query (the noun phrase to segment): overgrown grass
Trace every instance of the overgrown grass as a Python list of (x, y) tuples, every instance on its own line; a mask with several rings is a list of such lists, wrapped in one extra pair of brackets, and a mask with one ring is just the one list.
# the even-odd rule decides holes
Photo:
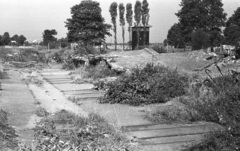
[(17, 136), (14, 129), (10, 126), (8, 124), (7, 113), (4, 111), (0, 109), (0, 150), (4, 150), (9, 149), (9, 150), (14, 148), (17, 147), (17, 142), (16, 138)]
[(45, 108), (41, 107), (38, 107), (36, 111), (35, 110), (35, 114), (39, 117), (46, 117), (51, 114), (47, 112)]
[(108, 78), (111, 77), (115, 77), (120, 75), (122, 74), (117, 72), (113, 70), (112, 70), (107, 66), (105, 62), (101, 62), (95, 66), (91, 66), (85, 67), (83, 66), (78, 68), (73, 74), (75, 77), (75, 83), (95, 83), (100, 79)]
[(187, 98), (181, 97), (177, 97), (179, 98), (175, 98), (174, 101), (171, 101), (172, 103), (166, 106), (159, 107), (159, 108), (153, 111), (147, 113), (145, 116), (146, 119), (154, 123), (166, 124), (179, 123), (189, 123), (197, 121), (201, 120), (200, 119), (200, 117), (196, 110), (189, 108), (188, 108), (181, 103), (182, 100)]
[(205, 84), (201, 84), (195, 89), (190, 88), (189, 94), (185, 97), (181, 97), (179, 101), (180, 105), (171, 106), (153, 113), (147, 116), (147, 118), (154, 122), (165, 123), (186, 122), (205, 121), (217, 123), (226, 127), (226, 131), (214, 133), (209, 135), (202, 143), (192, 147), (188, 150), (192, 151), (209, 150), (213, 151), (234, 150), (240, 150), (240, 110), (239, 112), (240, 104), (240, 83), (236, 77), (230, 76), (222, 76), (224, 77), (213, 78), (214, 82), (209, 82)]
[(217, 131), (219, 132), (214, 132), (207, 135), (205, 135), (205, 137), (203, 141), (201, 143), (193, 145), (193, 143), (191, 146), (184, 150), (185, 151), (239, 151), (240, 143), (240, 139), (239, 135), (233, 135), (228, 131)]
[(9, 77), (7, 73), (8, 72), (4, 72), (0, 71), (0, 79), (8, 79)]
[(36, 129), (35, 140), (35, 144), (30, 147), (40, 151), (42, 149), (49, 150), (52, 148), (55, 148), (55, 150), (79, 150), (83, 151), (84, 150), (88, 151), (95, 150), (100, 150), (104, 151), (109, 150), (109, 151), (122, 150), (134, 150), (135, 147), (130, 145), (128, 140), (126, 139), (102, 118), (94, 114), (90, 114), (88, 118), (83, 118), (70, 113), (66, 111), (62, 110), (54, 115), (48, 117), (41, 121)]
[(98, 79), (108, 77), (113, 77), (118, 75), (118, 73), (116, 71), (112, 70), (107, 66), (105, 62), (100, 62), (98, 65), (94, 66), (90, 66), (86, 68), (85, 69), (85, 74), (83, 74), (83, 78), (87, 78)]
[(125, 74), (121, 76), (115, 81), (108, 84), (109, 88), (104, 97), (99, 102), (106, 103), (119, 103), (123, 104), (136, 105), (156, 103), (163, 103), (168, 101), (172, 98), (180, 96), (185, 94), (188, 80), (188, 78), (178, 73), (177, 70), (172, 70), (166, 67), (151, 64), (147, 64), (144, 68), (134, 68), (130, 74)]
[(150, 47), (150, 48), (154, 50), (159, 53), (167, 53), (167, 51), (166, 47), (160, 44), (155, 44)]

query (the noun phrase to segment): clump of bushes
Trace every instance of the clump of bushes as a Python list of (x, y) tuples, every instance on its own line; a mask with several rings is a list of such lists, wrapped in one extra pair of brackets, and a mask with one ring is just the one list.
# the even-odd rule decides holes
[(137, 105), (155, 103), (162, 103), (166, 102), (172, 98), (184, 95), (186, 91), (188, 81), (187, 77), (179, 74), (176, 70), (172, 70), (166, 67), (152, 64), (148, 64), (143, 68), (134, 68), (130, 74), (125, 74), (121, 76), (115, 81), (108, 84), (109, 88), (104, 97), (100, 99), (100, 102), (105, 103), (116, 103), (127, 104), (136, 106)]
[(110, 69), (105, 62), (101, 61), (100, 63), (95, 66), (90, 66), (86, 67), (84, 72), (86, 73), (83, 74), (83, 78), (87, 78), (98, 79), (108, 77), (113, 77), (118, 75), (119, 74), (115, 71)]
[(152, 49), (159, 53), (167, 53), (167, 50), (165, 46), (160, 44), (153, 44), (155, 45), (151, 46), (151, 50)]
[(63, 59), (64, 56), (63, 55), (64, 51), (56, 51), (58, 52), (53, 52), (55, 53), (51, 54), (49, 58), (53, 59), (56, 63), (63, 63), (64, 57)]

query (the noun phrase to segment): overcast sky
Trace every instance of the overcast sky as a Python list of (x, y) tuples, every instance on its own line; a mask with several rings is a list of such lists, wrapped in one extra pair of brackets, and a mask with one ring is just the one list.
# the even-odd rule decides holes
[[(56, 29), (58, 33), (57, 38), (66, 37), (67, 30), (64, 23), (66, 19), (71, 17), (70, 8), (75, 5), (80, 3), (81, 0), (0, 0), (0, 33), (2, 36), (4, 32), (9, 32), (11, 37), (15, 34), (21, 35), (22, 33), (30, 41), (38, 39), (42, 39), (42, 34), (45, 29)], [(148, 0), (150, 9), (150, 19), (149, 23), (152, 27), (150, 33), (150, 42), (162, 42), (166, 38), (168, 30), (175, 23), (179, 21), (175, 15), (175, 13), (180, 9), (179, 5), (182, 0)], [(223, 0), (224, 8), (225, 11), (228, 15), (228, 17), (232, 15), (235, 10), (240, 6), (240, 0)], [(102, 9), (102, 15), (105, 19), (107, 23), (111, 23), (110, 21), (109, 6), (114, 0), (96, 0), (99, 2)], [(131, 3), (134, 5), (136, 0), (115, 0), (115, 1), (119, 3), (123, 2), (124, 4)], [(118, 41), (121, 42), (121, 29), (118, 25)], [(113, 42), (113, 37), (107, 38), (107, 42)], [(126, 31), (126, 38), (128, 37), (128, 33)], [(119, 25), (119, 20), (117, 24)]]

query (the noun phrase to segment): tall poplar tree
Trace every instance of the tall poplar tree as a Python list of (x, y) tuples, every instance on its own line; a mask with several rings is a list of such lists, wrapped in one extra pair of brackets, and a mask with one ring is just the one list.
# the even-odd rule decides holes
[(126, 19), (129, 26), (128, 27), (129, 37), (129, 41), (133, 41), (131, 39), (131, 30), (133, 15), (132, 4), (130, 3), (129, 2), (126, 6)]
[[(135, 26), (139, 27), (141, 22), (142, 12), (142, 5), (140, 1), (138, 0), (137, 0), (135, 4), (134, 11), (135, 15), (134, 16), (135, 22)], [(137, 47), (139, 46), (140, 36), (140, 32), (138, 28), (137, 30)]]
[(148, 26), (149, 18), (150, 17), (149, 14), (149, 10), (150, 10), (148, 6), (149, 6), (149, 2), (148, 4), (147, 0), (143, 0), (142, 5), (142, 22), (144, 29), (143, 46), (144, 45), (145, 47), (146, 43), (145, 44), (146, 40), (146, 26)]
[(124, 19), (125, 12), (125, 8), (122, 2), (121, 4), (120, 2), (119, 7), (119, 11), (120, 19), (119, 17), (120, 21), (120, 25), (122, 28), (122, 32), (123, 44), (123, 48), (124, 50), (125, 36), (125, 17)]
[(113, 25), (114, 36), (115, 50), (116, 52), (117, 46), (117, 29), (116, 20), (118, 13), (117, 15), (117, 10), (118, 4), (115, 2), (113, 2), (110, 6), (109, 11), (111, 16), (111, 20)]

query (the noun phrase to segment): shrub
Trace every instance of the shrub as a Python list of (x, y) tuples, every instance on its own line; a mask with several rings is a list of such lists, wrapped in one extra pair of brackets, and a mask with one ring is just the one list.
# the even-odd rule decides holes
[(0, 79), (8, 79), (9, 77), (7, 73), (8, 72), (4, 72), (0, 71)]
[(63, 63), (62, 68), (67, 70), (71, 70), (76, 68), (77, 67), (75, 63), (74, 62), (74, 61), (70, 55), (68, 55), (64, 61), (62, 60)]
[(62, 63), (64, 59), (63, 58), (63, 51), (56, 51), (58, 52), (54, 52), (50, 57), (51, 58), (56, 62), (58, 63)]
[(100, 52), (97, 51), (94, 47), (89, 45), (90, 46), (81, 47), (83, 46), (78, 46), (77, 48), (74, 52), (74, 54), (77, 54), (82, 56), (83, 55), (95, 54), (99, 54)]
[(151, 48), (157, 52), (160, 53), (167, 53), (167, 50), (165, 46), (158, 44), (154, 44)]
[(240, 147), (240, 138), (239, 136), (233, 135), (227, 131), (220, 131), (218, 132), (214, 132), (207, 135), (206, 135), (204, 139), (201, 143), (193, 145), (184, 150), (185, 151), (239, 151)]
[(185, 94), (185, 89), (187, 85), (188, 78), (179, 74), (176, 70), (171, 70), (168, 68), (161, 66), (156, 66), (152, 64), (148, 64), (143, 68), (134, 68), (130, 74), (123, 74), (120, 78), (113, 82), (109, 83), (109, 88), (104, 97), (100, 99), (100, 102), (107, 103), (120, 103), (124, 104), (135, 105), (155, 103), (162, 103), (166, 102), (171, 98), (177, 97)]
[(86, 67), (84, 73), (82, 77), (85, 78), (91, 78), (96, 79), (108, 77), (116, 76), (119, 74), (113, 70), (112, 70), (107, 66), (105, 62), (101, 61), (98, 65), (94, 66), (90, 66)]
[(196, 110), (195, 110), (191, 108), (186, 108), (181, 102), (182, 99), (185, 99), (185, 97), (180, 97), (175, 99), (174, 99), (173, 103), (167, 106), (159, 107), (157, 110), (147, 113), (145, 117), (148, 120), (154, 123), (168, 124), (175, 123), (188, 123), (192, 122), (199, 121), (201, 117), (197, 114)]

